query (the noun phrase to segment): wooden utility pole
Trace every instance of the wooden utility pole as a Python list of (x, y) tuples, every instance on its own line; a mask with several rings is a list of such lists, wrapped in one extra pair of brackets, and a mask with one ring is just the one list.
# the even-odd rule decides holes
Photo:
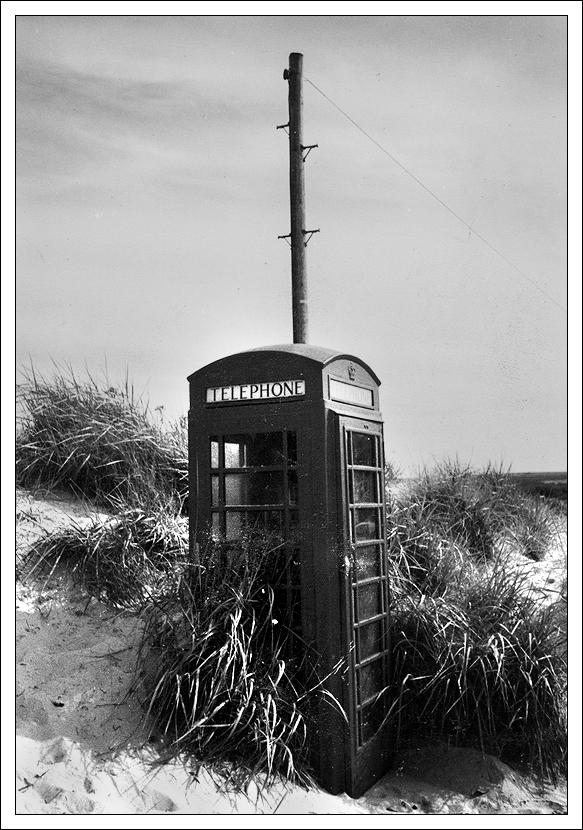
[(290, 163), (290, 194), (292, 297), (293, 343), (308, 343), (308, 310), (305, 244), (304, 167), (302, 124), (302, 81), (303, 55), (299, 53), (291, 53), (289, 57), (289, 69), (284, 72), (284, 78), (289, 81), (289, 141)]

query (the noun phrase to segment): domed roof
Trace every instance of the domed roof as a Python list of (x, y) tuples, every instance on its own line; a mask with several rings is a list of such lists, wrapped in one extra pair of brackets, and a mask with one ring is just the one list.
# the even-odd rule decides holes
[(292, 343), (258, 347), (226, 356), (206, 366), (189, 376), (189, 381), (200, 373), (206, 372), (215, 366), (229, 360), (247, 355), (252, 355), (258, 352), (269, 354), (285, 353), (291, 355), (295, 355), (314, 362), (323, 367), (332, 362), (339, 359), (351, 361), (360, 365), (369, 373), (377, 385), (381, 384), (375, 372), (361, 359), (353, 355), (337, 350), (306, 344)]

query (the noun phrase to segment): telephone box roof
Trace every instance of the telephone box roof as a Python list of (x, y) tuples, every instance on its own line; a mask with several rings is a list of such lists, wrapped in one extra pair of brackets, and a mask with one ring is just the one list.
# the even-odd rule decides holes
[[(341, 359), (350, 360), (360, 365), (371, 375), (375, 382), (380, 386), (381, 382), (374, 371), (361, 359), (353, 355), (336, 350), (305, 344), (292, 343), (294, 344), (281, 344), (258, 347), (231, 355), (228, 357), (234, 357), (257, 352), (264, 352), (285, 353), (302, 357), (324, 366), (336, 360)], [(213, 363), (221, 363), (224, 358)]]

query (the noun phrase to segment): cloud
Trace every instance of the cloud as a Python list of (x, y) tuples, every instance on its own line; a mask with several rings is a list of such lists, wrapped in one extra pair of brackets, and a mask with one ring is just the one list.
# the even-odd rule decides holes
[[(244, 135), (243, 144), (253, 140), (257, 127), (251, 128), (251, 121), (256, 118), (242, 102), (220, 100), (209, 90), (203, 91), (192, 82), (141, 81), (95, 75), (47, 62), (22, 59), (17, 72), (17, 109), (18, 173), (21, 182), (41, 191), (83, 186), (92, 181), (113, 185), (120, 175), (124, 178), (130, 172), (141, 177), (155, 176), (158, 185), (166, 170), (170, 179), (203, 171), (205, 178), (212, 178), (227, 133), (238, 129)], [(222, 167), (229, 163), (222, 157)]]

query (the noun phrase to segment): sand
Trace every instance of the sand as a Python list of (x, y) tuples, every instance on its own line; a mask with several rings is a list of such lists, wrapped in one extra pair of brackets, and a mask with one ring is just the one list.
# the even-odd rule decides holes
[[(274, 825), (282, 816), (375, 815), (556, 816), (567, 814), (566, 784), (554, 788), (510, 768), (492, 756), (439, 744), (414, 749), (360, 799), (282, 785), (260, 792), (255, 784), (240, 794), (222, 791), (205, 769), (196, 781), (180, 763), (155, 765), (155, 752), (147, 747), (140, 706), (130, 692), (136, 664), (141, 624), (136, 616), (87, 599), (70, 587), (54, 585), (42, 590), (31, 584), (18, 583), (16, 619), (16, 798), (13, 824), (5, 801), (2, 827), (41, 826), (41, 821), (19, 825), (18, 816), (74, 815), (79, 816), (117, 815), (192, 815), (219, 816), (272, 815)], [(67, 523), (88, 521), (98, 513), (94, 507), (56, 494), (19, 492), (17, 498), (17, 560), (39, 536)], [(530, 565), (548, 602), (556, 598), (561, 552), (560, 545), (554, 558)], [(353, 819), (339, 820), (343, 826), (353, 826)], [(53, 826), (88, 826), (63, 822)], [(292, 820), (283, 826), (297, 827), (297, 821)], [(97, 818), (91, 826), (104, 827)], [(531, 818), (523, 826), (535, 826)]]

